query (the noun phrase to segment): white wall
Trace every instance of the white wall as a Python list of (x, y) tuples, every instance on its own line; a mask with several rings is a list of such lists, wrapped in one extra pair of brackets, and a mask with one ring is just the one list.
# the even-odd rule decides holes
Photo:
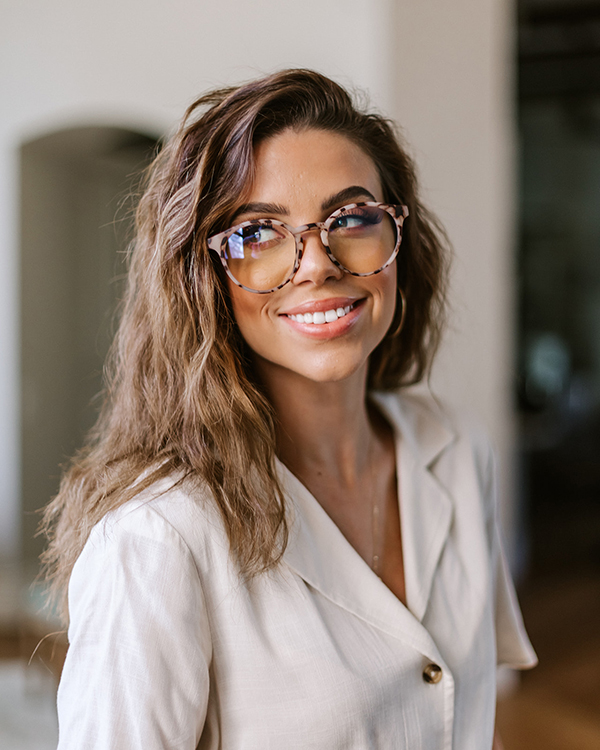
[(277, 0), (233, 1), (172, 0), (147, 4), (141, 0), (107, 0), (93, 5), (75, 0), (29, 1), (0, 0), (0, 100), (3, 110), (0, 120), (0, 473), (0, 558), (18, 553), (19, 436), (18, 417), (18, 147), (25, 140), (60, 127), (90, 123), (137, 127), (149, 132), (171, 128), (187, 104), (201, 91), (288, 66), (312, 66), (343, 82), (368, 90), (373, 104), (402, 123), (417, 155), (429, 201), (449, 228), (457, 252), (454, 305), (457, 313), (454, 332), (435, 373), (439, 390), (461, 403), (468, 403), (487, 425), (504, 455), (508, 454), (512, 433), (508, 391), (511, 363), (510, 306), (511, 172), (510, 41), (507, 0), (304, 0), (300, 3)]
[(515, 228), (515, 177), (513, 79), (516, 54), (513, 48), (513, 7), (510, 0), (420, 0), (413, 2), (405, 1), (395, 5), (395, 86), (393, 112), (414, 149), (427, 202), (432, 206), (449, 232), (456, 253), (453, 267), (450, 327), (434, 371), (433, 386), (450, 401), (475, 414), (486, 425), (501, 456), (502, 517), (507, 531), (512, 528), (514, 508), (513, 452), (515, 429), (512, 396), (513, 384), (514, 288), (513, 243)]

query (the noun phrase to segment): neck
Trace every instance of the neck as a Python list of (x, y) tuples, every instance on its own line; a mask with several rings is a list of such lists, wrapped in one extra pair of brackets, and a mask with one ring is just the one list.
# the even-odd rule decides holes
[(350, 377), (338, 382), (316, 382), (282, 368), (262, 367), (257, 362), (257, 369), (277, 416), (278, 456), (299, 479), (305, 476), (328, 476), (335, 479), (341, 486), (354, 487), (367, 468), (377, 448), (378, 434), (376, 419), (368, 407), (366, 395), (367, 365)]

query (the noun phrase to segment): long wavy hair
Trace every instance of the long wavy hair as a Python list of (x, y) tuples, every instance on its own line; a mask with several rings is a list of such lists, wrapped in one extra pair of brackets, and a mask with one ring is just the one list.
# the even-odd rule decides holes
[[(255, 377), (248, 353), (232, 314), (221, 264), (207, 246), (207, 237), (227, 227), (253, 177), (255, 145), (287, 129), (314, 128), (341, 134), (353, 141), (372, 159), (378, 170), (386, 203), (405, 203), (410, 211), (397, 264), (398, 285), (405, 293), (408, 312), (400, 336), (387, 335), (370, 357), (368, 388), (388, 390), (417, 382), (427, 374), (441, 334), (449, 247), (443, 231), (418, 200), (414, 166), (389, 122), (379, 115), (361, 111), (344, 89), (323, 74), (294, 68), (239, 86), (214, 91), (199, 98), (188, 109), (177, 132), (164, 145), (147, 172), (136, 215), (136, 232), (129, 259), (128, 285), (119, 326), (106, 367), (103, 408), (84, 448), (74, 457), (64, 473), (59, 492), (45, 510), (41, 527), (50, 540), (42, 560), (65, 613), (66, 588), (73, 566), (92, 528), (103, 516), (161, 478), (172, 476), (202, 481), (220, 511), (234, 555), (243, 574), (253, 576), (277, 564), (287, 542), (285, 500), (276, 472), (276, 415)], [(395, 317), (390, 332), (399, 325)]]

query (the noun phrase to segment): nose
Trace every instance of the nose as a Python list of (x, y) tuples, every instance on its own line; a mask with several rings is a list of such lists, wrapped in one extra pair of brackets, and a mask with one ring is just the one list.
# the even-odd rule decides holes
[(312, 226), (304, 231), (301, 236), (301, 259), (299, 267), (291, 282), (299, 284), (309, 281), (319, 286), (329, 279), (341, 279), (344, 274), (343, 270), (333, 263), (327, 253), (326, 249), (321, 240), (320, 231), (317, 226)]

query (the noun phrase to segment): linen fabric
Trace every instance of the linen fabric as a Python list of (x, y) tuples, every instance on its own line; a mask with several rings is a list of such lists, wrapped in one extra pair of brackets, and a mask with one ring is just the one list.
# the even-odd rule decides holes
[[(447, 416), (430, 396), (401, 393), (371, 395), (394, 429), (399, 471), (399, 495), (407, 602), (406, 608), (362, 560), (308, 490), (280, 463), (279, 468), (289, 507), (291, 538), (279, 567), (247, 583), (238, 575), (220, 516), (207, 490), (186, 480), (164, 480), (105, 517), (92, 532), (74, 568), (69, 587), (70, 645), (58, 693), (59, 750), (302, 750), (484, 750), (491, 748), (494, 724), (496, 663), (524, 669), (537, 662), (524, 628), (500, 544), (495, 512), (493, 456), (485, 437)], [(442, 667), (440, 682), (427, 684), (422, 673), (429, 663)]]

